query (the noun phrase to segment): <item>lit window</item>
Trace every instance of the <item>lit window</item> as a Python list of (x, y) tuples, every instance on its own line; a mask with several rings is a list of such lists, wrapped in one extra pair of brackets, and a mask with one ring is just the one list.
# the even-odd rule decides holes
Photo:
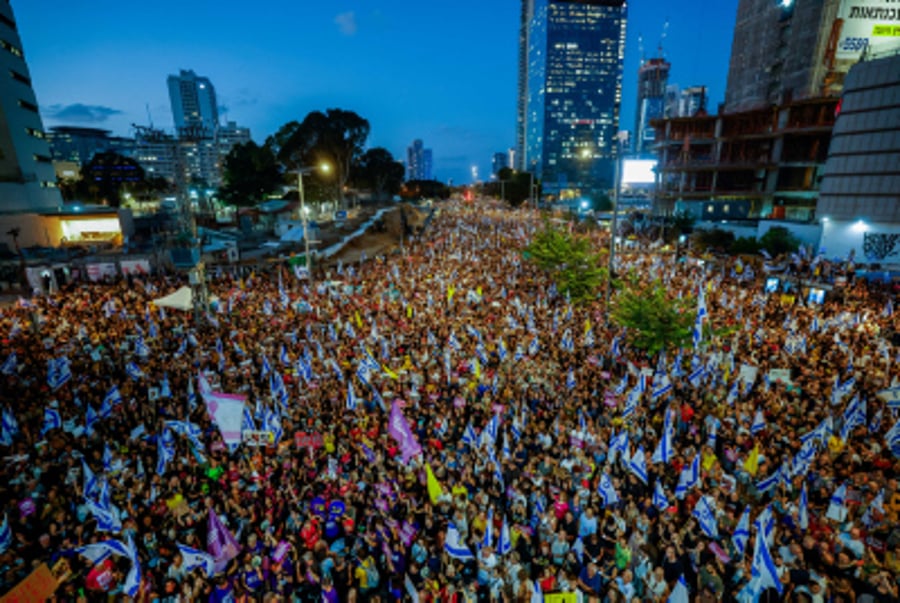
[(0, 46), (7, 51), (16, 56), (21, 58), (23, 55), (22, 50), (10, 43), (5, 40), (0, 39)]

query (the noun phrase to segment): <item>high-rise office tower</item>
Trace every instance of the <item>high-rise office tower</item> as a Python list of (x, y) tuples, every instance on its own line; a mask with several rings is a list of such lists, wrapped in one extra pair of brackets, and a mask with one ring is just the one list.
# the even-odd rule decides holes
[(501, 169), (510, 167), (509, 162), (509, 152), (495, 152), (492, 157), (492, 175), (497, 176)]
[(707, 99), (707, 90), (706, 86), (692, 86), (681, 90), (680, 94), (678, 116), (685, 117), (692, 117), (706, 111)]
[(61, 206), (62, 199), (58, 189), (48, 141), (45, 135), (16, 23), (10, 3), (6, 0), (0, 2), (0, 212), (44, 210)]
[(635, 118), (634, 141), (634, 153), (639, 155), (651, 151), (656, 130), (650, 126), (650, 121), (664, 116), (665, 110), (668, 76), (671, 64), (662, 58), (652, 58), (641, 63), (638, 73), (637, 104)]
[(725, 98), (725, 112), (733, 112), (786, 103), (793, 100), (839, 95), (842, 89), (844, 78), (849, 70), (864, 54), (870, 58), (890, 54), (900, 48), (900, 37), (895, 34), (898, 21), (897, 12), (890, 1), (806, 0), (739, 0)]
[(181, 70), (179, 75), (170, 75), (167, 80), (172, 111), (176, 131), (180, 136), (184, 134), (188, 137), (194, 138), (203, 137), (213, 137), (218, 126), (218, 106), (214, 87), (208, 78), (199, 76), (191, 70)]
[(423, 141), (417, 138), (407, 150), (407, 158), (408, 180), (432, 180), (432, 150), (424, 148)]
[(520, 50), (520, 57), (525, 59), (524, 67), (520, 65), (519, 100), (519, 121), (524, 127), (523, 153), (518, 159), (520, 167), (536, 172), (546, 193), (563, 197), (609, 188), (613, 185), (613, 168), (618, 151), (616, 140), (619, 125), (627, 7), (625, 0), (524, 0), (520, 44), (525, 44), (525, 51)]

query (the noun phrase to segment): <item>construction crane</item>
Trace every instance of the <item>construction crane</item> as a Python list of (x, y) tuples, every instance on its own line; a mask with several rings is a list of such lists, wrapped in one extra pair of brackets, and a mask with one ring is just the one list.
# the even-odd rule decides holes
[(663, 49), (664, 41), (667, 36), (667, 31), (669, 27), (669, 19), (667, 18), (664, 23), (661, 34), (659, 42), (658, 51), (658, 58), (662, 59), (665, 58)]
[(638, 41), (639, 61), (640, 61), (639, 65), (642, 66), (645, 62), (646, 58), (644, 53), (643, 36), (641, 33), (638, 37)]

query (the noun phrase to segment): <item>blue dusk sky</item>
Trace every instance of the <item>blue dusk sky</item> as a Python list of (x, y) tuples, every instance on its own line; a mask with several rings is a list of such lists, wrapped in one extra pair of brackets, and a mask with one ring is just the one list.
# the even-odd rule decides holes
[[(11, 0), (45, 125), (78, 125), (107, 128), (119, 135), (131, 135), (131, 123), (173, 129), (165, 77), (186, 68), (208, 77), (215, 86), (224, 117), (249, 127), (259, 143), (291, 119), (301, 120), (310, 111), (337, 107), (357, 112), (371, 122), (370, 146), (384, 146), (401, 160), (412, 139), (421, 138), (434, 152), (434, 177), (459, 183), (471, 181), (471, 166), (477, 166), (480, 178), (489, 176), (492, 153), (513, 147), (516, 103), (519, 0), (459, 0), (451, 3), (426, 0), (337, 0), (317, 3), (306, 0), (185, 0), (60, 2), (56, 0)], [(665, 21), (670, 20), (663, 51), (672, 64), (670, 82), (685, 86), (705, 83), (709, 88), (711, 113), (723, 99), (737, 0), (632, 0), (629, 6), (621, 129), (633, 129), (639, 34), (643, 34), (646, 57), (655, 56)]]

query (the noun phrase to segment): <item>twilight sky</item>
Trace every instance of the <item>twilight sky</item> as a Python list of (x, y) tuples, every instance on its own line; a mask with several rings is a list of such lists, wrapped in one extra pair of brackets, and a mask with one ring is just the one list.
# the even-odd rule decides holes
[[(260, 142), (290, 119), (301, 120), (309, 111), (338, 107), (355, 111), (372, 123), (369, 146), (384, 146), (401, 160), (414, 137), (434, 149), (434, 177), (459, 183), (471, 181), (471, 166), (476, 165), (481, 178), (489, 177), (491, 155), (514, 144), (519, 0), (459, 0), (450, 3), (427, 0), (329, 0), (265, 0), (254, 3), (241, 0), (156, 0), (149, 2), (110, 0), (62, 3), (57, 0), (12, 0), (13, 7), (45, 125), (80, 125), (107, 128), (120, 135), (131, 135), (131, 123), (148, 124), (148, 114), (157, 128), (173, 129), (166, 82), (167, 75), (188, 68), (211, 79), (228, 119), (250, 127), (254, 138)], [(633, 129), (639, 34), (643, 34), (646, 57), (654, 56), (666, 18), (670, 23), (663, 47), (672, 65), (669, 83), (709, 85), (711, 113), (723, 99), (737, 0), (684, 0), (675, 6), (664, 0), (634, 0), (630, 1), (621, 129)]]

